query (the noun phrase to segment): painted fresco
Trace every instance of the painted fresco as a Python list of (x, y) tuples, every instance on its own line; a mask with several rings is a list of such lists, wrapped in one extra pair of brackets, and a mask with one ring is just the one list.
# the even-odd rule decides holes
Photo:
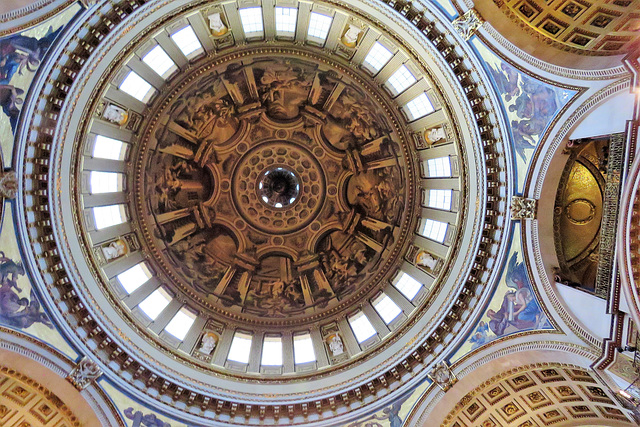
[(13, 137), (18, 121), (18, 117), (25, 99), (27, 91), (44, 56), (64, 27), (81, 8), (78, 4), (74, 4), (59, 14), (39, 25), (21, 32), (0, 38), (0, 143), (2, 148), (6, 166), (10, 166), (13, 144)]
[(452, 358), (451, 362), (458, 360), (467, 353), (483, 346), (498, 338), (504, 337), (518, 332), (542, 329), (553, 329), (548, 319), (544, 313), (536, 296), (522, 257), (523, 252), (521, 242), (520, 223), (514, 223), (512, 231), (512, 241), (507, 261), (490, 302), (479, 322), (465, 342)]
[(517, 192), (522, 193), (525, 176), (536, 147), (548, 126), (573, 97), (577, 92), (548, 84), (533, 78), (521, 72), (497, 56), (478, 40), (474, 39), (472, 43), (486, 64), (486, 69), (503, 104), (503, 108), (510, 128), (516, 174)]
[(43, 310), (30, 281), (26, 274), (25, 268), (22, 262), (13, 223), (12, 204), (7, 202), (4, 209), (0, 237), (0, 323), (11, 328), (30, 334), (50, 344), (71, 357), (76, 359), (77, 355), (54, 327), (49, 317)]
[[(359, 421), (349, 424), (348, 427), (401, 427), (408, 413), (408, 409), (411, 405), (404, 405), (406, 399), (402, 398), (378, 412), (365, 417)], [(400, 413), (403, 406), (407, 409), (401, 414)]]

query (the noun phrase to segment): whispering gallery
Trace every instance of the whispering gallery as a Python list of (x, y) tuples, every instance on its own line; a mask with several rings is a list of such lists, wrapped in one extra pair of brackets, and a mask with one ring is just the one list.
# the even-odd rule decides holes
[(453, 427), (640, 426), (640, 156), (636, 158), (640, 109), (640, 0), (0, 0), (0, 427), (179, 427), (228, 426)]

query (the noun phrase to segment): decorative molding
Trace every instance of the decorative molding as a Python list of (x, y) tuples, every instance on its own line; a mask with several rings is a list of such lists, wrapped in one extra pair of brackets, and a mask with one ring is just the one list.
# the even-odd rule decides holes
[(536, 219), (537, 211), (537, 204), (538, 200), (519, 196), (512, 196), (510, 205), (511, 215), (511, 220), (531, 220)]
[[(0, 344), (1, 358), (5, 361), (3, 365), (14, 368), (22, 366), (26, 359), (47, 369), (50, 374), (59, 377), (59, 382), (67, 385), (65, 378), (70, 370), (74, 368), (74, 362), (69, 357), (58, 350), (31, 336), (4, 326), (0, 324)], [(98, 383), (93, 382), (82, 391), (82, 396), (87, 402), (97, 417), (96, 425), (126, 427), (112, 401)], [(52, 388), (53, 392), (57, 390)]]
[(627, 133), (617, 133), (610, 136), (609, 151), (606, 176), (606, 182), (603, 194), (602, 221), (600, 235), (600, 245), (596, 278), (595, 295), (605, 299), (609, 299), (610, 290), (618, 275), (614, 269), (616, 253), (616, 238), (621, 186), (621, 178), (626, 171), (624, 162), (625, 156), (625, 147), (627, 143)]

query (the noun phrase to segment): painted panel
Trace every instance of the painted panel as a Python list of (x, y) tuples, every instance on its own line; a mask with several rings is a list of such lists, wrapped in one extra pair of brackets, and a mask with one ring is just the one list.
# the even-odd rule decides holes
[(0, 106), (2, 110), (0, 114), (0, 143), (4, 156), (5, 166), (10, 167), (14, 140), (13, 136), (16, 129), (20, 112), (28, 91), (36, 72), (49, 49), (65, 26), (82, 7), (76, 3), (55, 16), (36, 26), (15, 34), (0, 38)]
[(485, 67), (499, 98), (510, 129), (516, 177), (516, 192), (522, 194), (524, 181), (534, 153), (542, 137), (549, 126), (568, 104), (577, 92), (549, 84), (534, 78), (520, 71), (499, 57), (480, 41), (476, 37), (471, 43), (485, 63)]
[(515, 223), (512, 227), (512, 238), (508, 256), (502, 272), (489, 303), (478, 323), (464, 343), (451, 359), (452, 362), (459, 360), (462, 356), (487, 344), (496, 339), (508, 336), (519, 332), (544, 329), (553, 329), (538, 300), (523, 260), (523, 250), (521, 242), (521, 223)]

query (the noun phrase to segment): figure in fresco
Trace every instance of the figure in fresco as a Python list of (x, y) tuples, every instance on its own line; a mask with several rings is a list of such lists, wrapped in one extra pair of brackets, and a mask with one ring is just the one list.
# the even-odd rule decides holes
[(505, 277), (506, 284), (510, 288), (504, 296), (500, 309), (497, 311), (490, 309), (486, 312), (490, 320), (488, 326), (495, 335), (500, 336), (504, 335), (512, 330), (517, 331), (541, 327), (541, 322), (546, 322), (539, 305), (533, 293), (526, 271), (524, 263), (517, 260), (518, 253), (514, 252), (510, 258)]
[(283, 316), (285, 313), (304, 308), (305, 304), (299, 278), (287, 281), (279, 280), (259, 284), (255, 282), (251, 282), (251, 287), (248, 291), (245, 300), (245, 305), (249, 311), (261, 313), (265, 315), (276, 316)]
[(383, 427), (383, 425), (377, 421), (388, 421), (390, 427), (401, 427), (403, 423), (402, 417), (398, 416), (405, 399), (403, 399), (393, 403), (381, 411), (366, 418), (364, 420), (358, 421), (348, 425), (348, 427)]
[(134, 408), (130, 407), (123, 411), (125, 416), (132, 421), (132, 427), (171, 427), (171, 425), (159, 419), (154, 413), (144, 414), (140, 411), (135, 411), (134, 413)]
[(476, 329), (475, 333), (471, 337), (469, 340), (472, 344), (471, 350), (474, 350), (486, 344), (495, 339), (495, 336), (489, 336), (489, 327), (485, 321), (481, 321)]
[(4, 84), (0, 84), (0, 105), (4, 114), (8, 117), (13, 132), (15, 133), (15, 131), (18, 121), (20, 110), (18, 106), (22, 105), (24, 100), (19, 96), (24, 94), (24, 90), (15, 87), (11, 85)]
[(39, 66), (45, 54), (55, 39), (62, 29), (61, 27), (54, 31), (50, 26), (47, 34), (43, 37), (39, 39), (18, 34), (9, 36), (0, 40), (0, 85), (8, 85), (15, 73), (22, 75), (25, 69), (30, 72), (35, 72)]
[(19, 329), (26, 329), (36, 323), (41, 323), (50, 328), (54, 328), (48, 317), (42, 310), (39, 302), (32, 289), (29, 298), (20, 296), (22, 289), (18, 287), (17, 282), (18, 278), (26, 274), (21, 262), (15, 262), (5, 256), (3, 252), (0, 252), (0, 323)]
[(193, 287), (206, 295), (212, 294), (227, 270), (228, 266), (232, 261), (233, 254), (237, 252), (237, 245), (228, 232), (221, 228), (217, 227), (210, 231), (196, 234), (186, 237), (170, 247), (170, 254), (177, 260), (176, 266), (180, 268), (185, 277), (189, 279)]
[(207, 143), (222, 144), (234, 135), (239, 125), (239, 120), (235, 117), (236, 113), (235, 106), (228, 93), (228, 89), (220, 77), (213, 75), (213, 81), (205, 80), (201, 85), (185, 93), (172, 107), (171, 116), (176, 123), (185, 129), (193, 133), (195, 137)]
[(61, 27), (54, 31), (50, 26), (47, 34), (39, 39), (19, 34), (13, 35), (0, 39), (0, 103), (4, 114), (8, 117), (13, 132), (15, 133), (18, 120), (19, 110), (18, 106), (22, 104), (23, 100), (20, 96), (24, 93), (23, 89), (12, 86), (11, 81), (15, 74), (24, 75), (25, 70), (30, 73), (34, 73), (39, 66), (45, 54), (63, 27)]
[(324, 127), (324, 132), (331, 143), (339, 149), (345, 149), (348, 147), (357, 147), (368, 141), (374, 140), (388, 133), (384, 125), (386, 123), (379, 115), (376, 108), (368, 101), (366, 96), (352, 87), (346, 87), (341, 94), (330, 110), (331, 115), (328, 119), (327, 123)]
[(544, 131), (559, 109), (566, 101), (568, 93), (562, 89), (554, 87), (525, 75), (506, 63), (500, 61), (500, 65), (490, 64), (489, 71), (494, 81), (497, 90), (505, 102), (510, 120), (513, 135), (515, 152), (525, 163), (527, 159), (526, 150), (534, 149)]

